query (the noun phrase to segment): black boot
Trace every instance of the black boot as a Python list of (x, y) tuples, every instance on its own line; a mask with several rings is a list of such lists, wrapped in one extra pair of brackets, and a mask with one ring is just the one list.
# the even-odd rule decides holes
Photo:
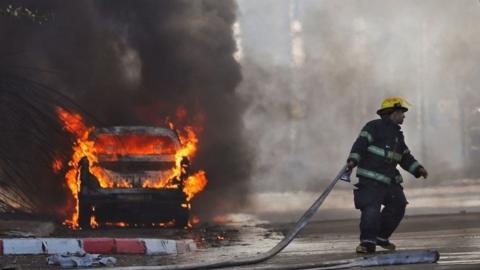
[(396, 246), (387, 239), (382, 238), (378, 237), (377, 238), (377, 245), (383, 248), (388, 250), (393, 251), (396, 249)]
[(374, 243), (368, 242), (363, 242), (359, 244), (356, 249), (356, 253), (363, 254), (370, 253), (374, 253), (376, 248), (376, 246)]

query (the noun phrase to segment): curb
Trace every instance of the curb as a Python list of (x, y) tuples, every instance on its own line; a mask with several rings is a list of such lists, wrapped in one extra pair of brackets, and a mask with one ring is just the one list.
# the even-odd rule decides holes
[(47, 255), (54, 254), (83, 252), (97, 254), (131, 254), (154, 255), (174, 255), (194, 251), (197, 249), (196, 243), (191, 239), (183, 240), (172, 240), (144, 238), (84, 238), (80, 239), (68, 238), (15, 238), (11, 239), (0, 239), (0, 255), (32, 255), (43, 254)]

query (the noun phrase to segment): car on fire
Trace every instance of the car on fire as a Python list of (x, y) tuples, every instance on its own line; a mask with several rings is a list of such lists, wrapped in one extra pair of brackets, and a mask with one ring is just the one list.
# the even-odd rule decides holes
[(95, 144), (98, 160), (90, 161), (86, 156), (80, 160), (79, 167), (80, 190), (78, 195), (79, 203), (79, 215), (78, 219), (80, 227), (85, 228), (91, 227), (93, 218), (97, 224), (134, 224), (140, 226), (161, 224), (174, 221), (175, 226), (181, 228), (187, 226), (190, 214), (189, 206), (186, 195), (183, 191), (184, 184), (189, 175), (189, 161), (187, 157), (180, 157), (182, 161), (178, 163), (176, 153), (182, 147), (178, 134), (172, 129), (165, 127), (126, 126), (105, 128), (96, 128), (90, 135), (91, 139)]

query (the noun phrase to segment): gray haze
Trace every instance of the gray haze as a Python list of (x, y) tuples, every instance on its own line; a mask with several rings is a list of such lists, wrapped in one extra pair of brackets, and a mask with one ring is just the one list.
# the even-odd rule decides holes
[[(480, 114), (479, 67), (480, 59), (480, 4), (474, 0), (450, 1), (362, 1), (268, 0), (238, 0), (243, 79), (239, 92), (250, 101), (243, 119), (257, 154), (252, 180), (253, 190), (264, 192), (320, 191), (344, 163), (354, 140), (365, 123), (377, 117), (375, 113), (383, 99), (391, 95), (402, 96), (413, 104), (403, 125), (406, 141), (416, 158), (428, 169), (431, 175), (428, 181), (413, 181), (407, 172), (402, 173), (407, 179), (406, 187), (430, 187), (461, 177), (478, 175), (478, 141)], [(295, 48), (299, 43), (303, 52), (299, 53)], [(297, 24), (291, 32), (291, 26), (296, 20)], [(278, 204), (278, 198), (271, 204)]]
[[(303, 207), (336, 173), (344, 163), (353, 142), (364, 124), (376, 117), (375, 112), (384, 98), (391, 95), (403, 96), (413, 104), (403, 127), (409, 148), (432, 174), (428, 181), (407, 181), (406, 186), (416, 190), (419, 198), (428, 192), (423, 190), (464, 177), (477, 176), (480, 157), (480, 118), (479, 69), (480, 5), (476, 0), (409, 1), (352, 0), (348, 1), (276, 0), (132, 1), (59, 1), (2, 1), (0, 5), (3, 9), (9, 4), (27, 6), (49, 18), (46, 23), (4, 15), (0, 16), (0, 29), (2, 58), (1, 69), (18, 74), (64, 92), (103, 125), (157, 124), (175, 113), (179, 105), (188, 108), (188, 115), (178, 124), (197, 123), (203, 127), (195, 169), (206, 169), (210, 181), (206, 191), (198, 196), (193, 208), (202, 213), (215, 214), (238, 210), (245, 206), (250, 195), (276, 193), (255, 199), (252, 208), (277, 207), (280, 212), (289, 210), (287, 203), (295, 210)], [(67, 192), (62, 179), (46, 176), (29, 187), (55, 187), (49, 192), (43, 192), (34, 202), (43, 202), (42, 210), (52, 209), (64, 203)], [(346, 191), (331, 198), (331, 208), (351, 201), (349, 186)], [(35, 164), (35, 154), (31, 154), (26, 164), (33, 164), (32, 176), (47, 168)], [(18, 143), (26, 149), (40, 149), (26, 139)], [(445, 195), (445, 202), (455, 201), (451, 195)], [(416, 205), (433, 206), (432, 200)], [(277, 196), (283, 192), (291, 192), (289, 197)], [(467, 185), (474, 185), (479, 181), (471, 180)], [(65, 151), (63, 144), (55, 150)], [(54, 100), (44, 103), (50, 107)]]

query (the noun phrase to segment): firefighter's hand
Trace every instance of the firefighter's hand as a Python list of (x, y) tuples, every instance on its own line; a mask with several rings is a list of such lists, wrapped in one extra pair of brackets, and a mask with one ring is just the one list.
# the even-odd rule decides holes
[(348, 161), (346, 165), (348, 171), (350, 171), (356, 166), (355, 162), (351, 161)]
[(420, 176), (422, 176), (425, 180), (428, 176), (428, 173), (425, 168), (421, 167), (419, 169)]

